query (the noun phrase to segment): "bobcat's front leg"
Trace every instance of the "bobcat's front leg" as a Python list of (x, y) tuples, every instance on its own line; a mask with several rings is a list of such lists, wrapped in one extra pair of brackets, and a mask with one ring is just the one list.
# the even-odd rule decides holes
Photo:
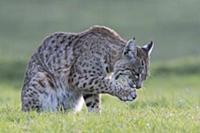
[[(125, 101), (131, 101), (135, 99), (136, 97), (136, 93), (135, 89), (128, 87), (118, 83), (117, 81), (107, 78), (109, 77), (95, 75), (95, 76), (88, 75), (86, 74), (82, 74), (84, 75), (70, 76), (73, 78), (69, 78), (69, 84), (70, 84), (77, 90), (82, 92), (82, 94), (95, 94), (106, 93), (115, 96), (117, 96), (120, 100)], [(75, 75), (77, 74), (75, 73), (74, 73)]]
[(84, 94), (83, 97), (86, 105), (89, 112), (101, 112), (101, 106), (100, 108), (101, 104), (100, 106), (101, 102), (101, 98), (100, 94)]

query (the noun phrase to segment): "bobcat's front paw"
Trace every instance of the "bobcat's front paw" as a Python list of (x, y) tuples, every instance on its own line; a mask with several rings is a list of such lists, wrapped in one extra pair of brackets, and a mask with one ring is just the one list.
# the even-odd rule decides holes
[(130, 90), (130, 88), (126, 90), (121, 90), (117, 93), (119, 93), (118, 98), (123, 101), (134, 101), (132, 100), (136, 99), (137, 96), (136, 91), (136, 90), (131, 88)]
[(135, 84), (128, 79), (127, 77), (123, 76), (119, 77), (116, 81), (116, 85), (118, 89), (117, 88), (118, 92), (117, 90), (117, 96), (120, 100), (125, 101), (134, 101), (132, 100), (136, 99), (137, 95), (136, 93)]

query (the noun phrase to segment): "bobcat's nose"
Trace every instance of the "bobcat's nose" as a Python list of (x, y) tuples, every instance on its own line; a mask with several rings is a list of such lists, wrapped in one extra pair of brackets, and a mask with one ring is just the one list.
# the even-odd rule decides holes
[(138, 89), (142, 88), (143, 84), (141, 83), (136, 83), (136, 89)]
[(136, 86), (136, 89), (140, 89), (142, 87), (140, 86)]

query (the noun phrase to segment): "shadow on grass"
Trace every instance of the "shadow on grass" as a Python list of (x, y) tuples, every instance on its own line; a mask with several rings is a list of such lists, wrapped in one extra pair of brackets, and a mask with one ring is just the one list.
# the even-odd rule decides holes
[(160, 99), (153, 100), (146, 102), (147, 101), (142, 102), (144, 101), (138, 102), (137, 102), (133, 104), (129, 105), (132, 106), (130, 107), (134, 109), (139, 108), (146, 108), (147, 106), (150, 107), (167, 107), (171, 104), (169, 102), (166, 98), (162, 98)]
[(165, 97), (161, 97), (157, 99), (153, 99), (149, 101), (143, 101), (137, 102), (133, 104), (130, 105), (131, 108), (136, 109), (140, 108), (141, 109), (146, 109), (148, 107), (153, 108), (151, 107), (156, 108), (166, 108), (175, 107), (181, 109), (186, 108), (190, 108), (194, 106), (194, 103), (189, 100), (185, 98), (179, 98), (171, 100), (168, 99), (170, 98)]

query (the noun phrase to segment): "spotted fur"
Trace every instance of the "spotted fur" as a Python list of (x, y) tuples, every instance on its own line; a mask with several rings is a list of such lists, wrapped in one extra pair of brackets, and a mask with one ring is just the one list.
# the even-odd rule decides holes
[[(34, 110), (39, 111), (54, 111), (71, 109), (75, 111), (81, 110), (84, 101), (89, 111), (96, 112), (100, 112), (100, 94), (105, 93), (117, 97), (123, 101), (133, 101), (136, 97), (136, 88), (141, 88), (143, 80), (145, 80), (148, 74), (149, 56), (153, 46), (153, 43), (151, 42), (143, 47), (139, 47), (135, 45), (134, 39), (132, 39), (128, 42), (120, 37), (114, 30), (101, 26), (94, 26), (83, 32), (79, 33), (66, 33), (62, 32), (54, 33), (43, 40), (40, 46), (32, 56), (27, 67), (24, 83), (21, 94), (22, 108), (23, 111), (30, 111)], [(123, 78), (128, 82), (123, 84), (119, 80)]]

